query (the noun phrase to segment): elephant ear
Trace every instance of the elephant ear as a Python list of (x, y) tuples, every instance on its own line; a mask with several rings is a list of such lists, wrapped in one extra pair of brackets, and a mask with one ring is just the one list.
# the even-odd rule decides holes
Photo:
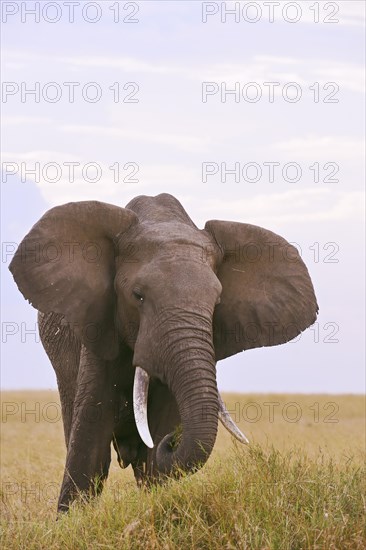
[(118, 353), (118, 342), (114, 326), (114, 309), (115, 297), (114, 293), (115, 255), (113, 239), (120, 233), (125, 231), (138, 219), (132, 211), (108, 204), (95, 201), (83, 201), (70, 203), (50, 209), (32, 228), (20, 244), (9, 267), (21, 293), (33, 306), (43, 313), (56, 312), (63, 314), (66, 321), (80, 338), (86, 347), (105, 359), (112, 359)]
[(218, 267), (217, 275), (222, 285), (221, 303), (216, 306), (213, 320), (214, 342), (217, 361), (247, 349), (282, 344), (294, 338), (314, 322), (318, 311), (318, 307), (312, 283), (308, 271), (297, 250), (284, 239), (272, 232), (253, 225), (234, 222), (212, 220), (206, 223), (205, 229), (213, 236), (222, 253), (222, 259)]

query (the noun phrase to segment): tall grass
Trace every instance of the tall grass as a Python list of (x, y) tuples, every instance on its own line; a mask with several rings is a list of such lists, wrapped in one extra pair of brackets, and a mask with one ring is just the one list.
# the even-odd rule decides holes
[(208, 468), (193, 476), (184, 477), (180, 482), (170, 481), (149, 491), (137, 489), (129, 484), (116, 483), (105, 491), (102, 497), (91, 502), (74, 504), (69, 514), (61, 517), (56, 524), (53, 519), (45, 522), (12, 522), (3, 531), (2, 548), (55, 549), (85, 549), (94, 548), (209, 549), (276, 549), (280, 550), (325, 549), (353, 550), (365, 548), (365, 471), (350, 458), (343, 463), (335, 465), (332, 459), (319, 455), (317, 460), (309, 459), (300, 448), (282, 454), (274, 448), (265, 450), (258, 445), (245, 450), (237, 448), (229, 453), (225, 460), (216, 459)]
[[(335, 456), (318, 448), (317, 452), (308, 453), (306, 439), (301, 445), (295, 444), (280, 449), (264, 442), (244, 447), (232, 443), (221, 448), (201, 471), (194, 475), (183, 477), (179, 482), (170, 480), (149, 490), (141, 490), (136, 487), (128, 470), (113, 474), (102, 496), (87, 503), (75, 503), (69, 513), (55, 521), (55, 506), (46, 501), (36, 502), (31, 498), (28, 506), (19, 495), (3, 499), (2, 526), (2, 549), (113, 549), (213, 549), (344, 550), (360, 550), (366, 547), (365, 511), (366, 473), (361, 451), (363, 437), (359, 433), (359, 439), (355, 439), (355, 450), (342, 451)], [(43, 477), (47, 478), (47, 461)]]

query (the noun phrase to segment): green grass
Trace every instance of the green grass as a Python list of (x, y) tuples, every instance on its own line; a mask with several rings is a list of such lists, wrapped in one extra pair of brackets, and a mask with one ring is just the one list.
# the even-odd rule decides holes
[[(47, 423), (42, 417), (42, 408), (57, 400), (54, 393), (8, 393), (3, 394), (4, 403), (19, 403), (19, 412), (8, 417), (2, 425), (2, 500), (1, 547), (8, 549), (134, 549), (230, 549), (327, 550), (364, 549), (366, 545), (365, 518), (365, 437), (364, 398), (359, 396), (279, 395), (224, 395), (224, 400), (241, 428), (252, 441), (249, 447), (237, 446), (228, 434), (220, 428), (215, 449), (206, 466), (198, 473), (147, 491), (136, 488), (130, 468), (121, 471), (114, 458), (106, 488), (101, 497), (86, 504), (76, 503), (68, 514), (55, 521), (55, 509), (65, 456), (61, 421)], [(40, 402), (39, 421), (36, 415), (22, 416), (22, 402), (29, 408)], [(297, 423), (292, 421), (297, 413)]]

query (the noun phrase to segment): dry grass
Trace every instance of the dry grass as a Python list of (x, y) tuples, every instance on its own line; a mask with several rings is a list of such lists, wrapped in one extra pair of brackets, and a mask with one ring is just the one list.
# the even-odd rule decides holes
[(68, 515), (55, 522), (55, 510), (65, 457), (62, 425), (57, 407), (58, 397), (55, 392), (4, 392), (2, 396), (2, 447), (1, 458), (2, 522), (1, 526), (2, 548), (19, 549), (159, 548), (276, 549), (317, 549), (326, 550), (363, 549), (366, 545), (365, 522), (365, 399), (359, 396), (289, 395), (223, 395), (224, 400), (232, 415), (252, 442), (249, 448), (237, 447), (230, 436), (220, 428), (215, 449), (207, 465), (199, 473), (148, 492), (137, 490), (130, 468), (121, 471), (114, 457), (108, 483), (103, 495), (87, 505), (77, 504)]

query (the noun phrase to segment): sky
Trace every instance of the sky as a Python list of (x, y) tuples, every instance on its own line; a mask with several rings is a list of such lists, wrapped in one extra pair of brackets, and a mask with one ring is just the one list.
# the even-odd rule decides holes
[(217, 363), (218, 386), (222, 391), (253, 392), (361, 393), (365, 392), (364, 345), (364, 115), (364, 1), (314, 2), (246, 2), (154, 1), (145, 2), (2, 2), (2, 181), (2, 349), (1, 388), (56, 388), (56, 378), (37, 336), (35, 310), (22, 298), (7, 268), (17, 245), (46, 209), (66, 202), (95, 199), (123, 206), (136, 195), (168, 192), (177, 197), (199, 228), (212, 218), (257, 224), (278, 233), (297, 246), (309, 270), (320, 307), (318, 322), (293, 343), (248, 351)]

